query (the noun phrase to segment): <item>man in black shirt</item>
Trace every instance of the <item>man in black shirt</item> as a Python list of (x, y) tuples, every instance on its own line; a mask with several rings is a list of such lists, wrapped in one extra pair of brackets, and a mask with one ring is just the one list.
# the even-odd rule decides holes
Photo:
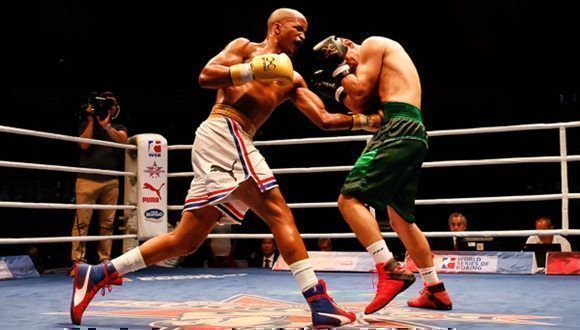
[[(117, 123), (111, 123), (112, 119), (116, 118), (120, 111), (116, 96), (111, 92), (103, 92), (100, 97), (108, 100), (108, 112), (100, 113), (96, 112), (92, 105), (88, 105), (86, 109), (87, 113), (81, 123), (79, 129), (80, 137), (122, 143), (127, 143), (128, 138), (127, 127)], [(76, 204), (101, 204), (116, 205), (118, 201), (119, 189), (119, 183), (118, 178), (105, 175), (79, 173), (76, 182)], [(123, 150), (112, 147), (79, 143), (82, 150), (79, 161), (79, 167), (111, 170), (123, 170)], [(92, 209), (77, 209), (72, 231), (72, 236), (87, 236), (89, 226), (93, 211)], [(99, 235), (112, 235), (116, 210), (99, 210)], [(72, 242), (71, 260), (76, 263), (86, 262), (85, 242)], [(98, 248), (98, 255), (101, 262), (110, 260), (112, 240), (99, 241)]]

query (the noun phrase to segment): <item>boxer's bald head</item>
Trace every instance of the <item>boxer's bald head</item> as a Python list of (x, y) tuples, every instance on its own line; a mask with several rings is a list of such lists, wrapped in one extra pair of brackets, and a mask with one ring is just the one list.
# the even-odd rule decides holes
[(307, 21), (304, 15), (298, 11), (293, 9), (287, 8), (279, 8), (274, 11), (270, 16), (267, 23), (268, 31), (271, 30), (275, 23), (281, 23), (286, 20), (302, 20), (307, 23)]
[(278, 8), (270, 16), (267, 23), (268, 32), (266, 37), (271, 41), (285, 53), (292, 56), (303, 43), (305, 38), (305, 34), (308, 26), (307, 20), (303, 14), (296, 10), (288, 8)]

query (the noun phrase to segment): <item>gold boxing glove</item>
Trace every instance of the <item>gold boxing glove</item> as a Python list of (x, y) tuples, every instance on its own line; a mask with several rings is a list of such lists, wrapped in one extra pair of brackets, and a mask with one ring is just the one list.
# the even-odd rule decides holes
[(372, 114), (367, 116), (360, 114), (356, 114), (352, 116), (353, 121), (351, 130), (355, 131), (356, 130), (364, 130), (370, 132), (376, 132), (380, 127), (382, 123), (382, 117), (378, 114)]
[(293, 65), (290, 59), (286, 54), (282, 53), (283, 54), (265, 54), (254, 57), (250, 63), (237, 64), (230, 67), (230, 76), (234, 85), (241, 85), (253, 80), (266, 81), (273, 81), (271, 80), (283, 81), (291, 83), (293, 81), (294, 77)]

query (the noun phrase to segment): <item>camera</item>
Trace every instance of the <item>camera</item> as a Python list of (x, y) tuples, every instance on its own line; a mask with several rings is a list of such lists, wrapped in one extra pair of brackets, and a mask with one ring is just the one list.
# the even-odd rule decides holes
[(92, 106), (93, 112), (92, 114), (96, 116), (101, 120), (105, 119), (109, 114), (109, 109), (113, 106), (118, 105), (116, 101), (112, 96), (100, 94), (97, 92), (93, 92), (89, 95), (87, 104), (83, 104), (81, 107), (81, 110), (84, 116), (86, 113), (86, 108), (90, 105)]

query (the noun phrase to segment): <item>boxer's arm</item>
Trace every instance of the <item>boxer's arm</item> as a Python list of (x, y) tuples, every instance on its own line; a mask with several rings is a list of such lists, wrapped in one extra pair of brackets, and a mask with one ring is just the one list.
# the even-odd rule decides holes
[(372, 95), (378, 81), (386, 48), (384, 41), (380, 38), (372, 37), (364, 41), (360, 49), (360, 61), (355, 74), (348, 74), (342, 81), (342, 85), (347, 95), (343, 102), (348, 107), (355, 111), (364, 107)]
[(347, 130), (352, 128), (353, 124), (353, 116), (327, 112), (321, 99), (316, 94), (309, 90), (303, 78), (297, 73), (295, 73), (295, 87), (290, 97), (291, 102), (318, 127), (324, 130)]
[(234, 85), (233, 84), (230, 75), (230, 66), (241, 63), (244, 61), (250, 41), (244, 38), (238, 38), (231, 42), (217, 55), (208, 62), (200, 73), (198, 80), (199, 84), (202, 88), (213, 89), (218, 89)]

